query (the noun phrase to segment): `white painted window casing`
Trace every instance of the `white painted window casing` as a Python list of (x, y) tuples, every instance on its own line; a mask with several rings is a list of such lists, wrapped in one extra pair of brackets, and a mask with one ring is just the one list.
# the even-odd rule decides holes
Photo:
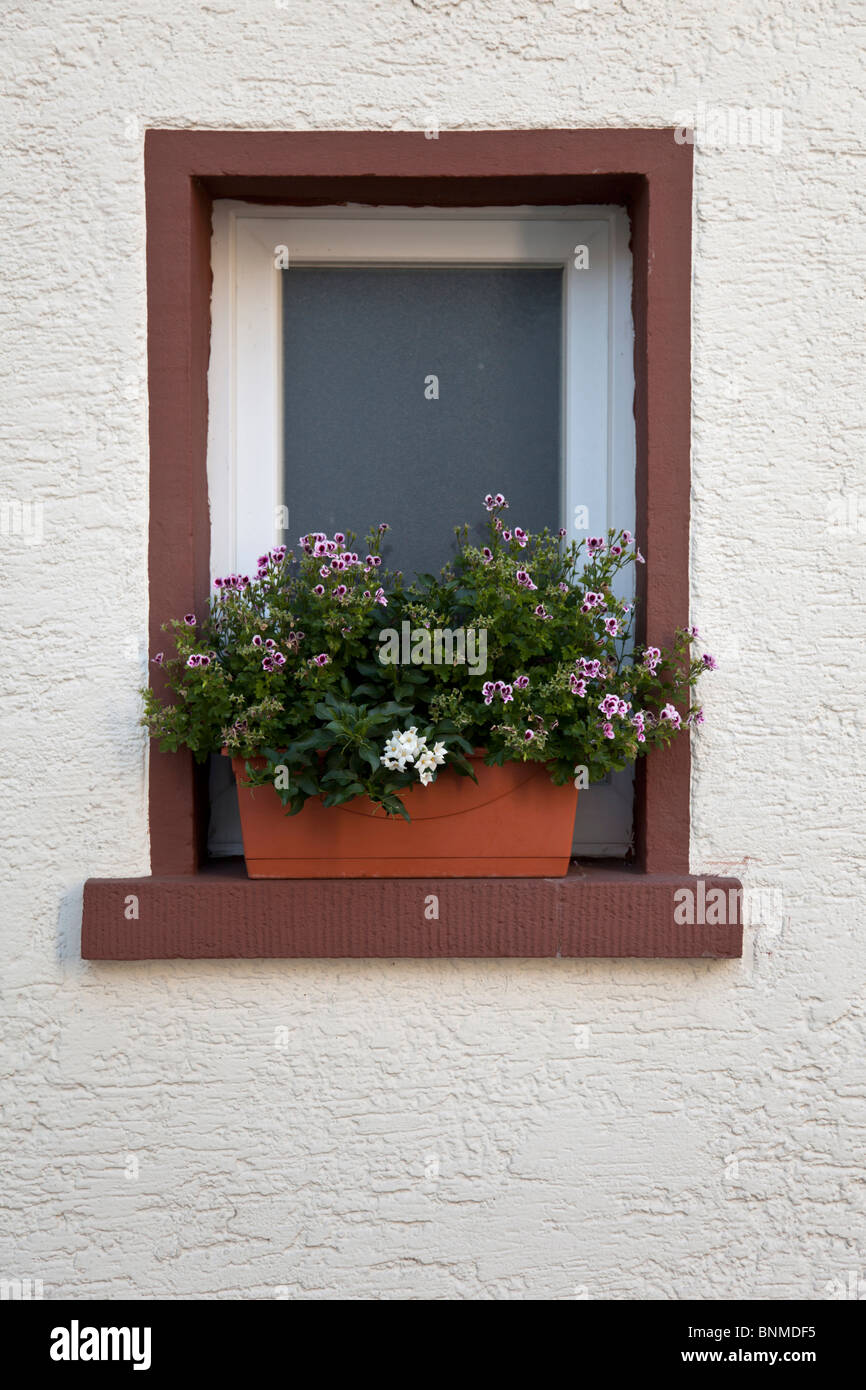
[[(211, 576), (254, 569), (256, 556), (273, 544), (294, 542), (277, 524), (280, 506), (292, 507), (283, 486), (281, 383), (281, 267), (288, 266), (543, 266), (563, 268), (561, 524), (572, 537), (635, 525), (635, 457), (633, 345), (629, 229), (626, 211), (617, 207), (442, 209), (367, 208), (295, 209), (221, 200), (214, 203), (212, 333), (209, 385), (208, 479), (211, 523)], [(623, 855), (631, 838), (632, 774), (620, 773), (580, 795), (574, 849), (582, 855)], [(226, 781), (226, 760), (216, 759), (212, 779), (211, 853), (241, 853), (233, 788)], [(587, 525), (574, 526), (585, 507)]]

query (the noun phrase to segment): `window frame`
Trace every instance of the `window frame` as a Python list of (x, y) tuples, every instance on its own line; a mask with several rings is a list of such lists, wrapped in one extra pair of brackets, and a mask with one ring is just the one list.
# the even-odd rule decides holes
[[(151, 650), (159, 650), (164, 619), (206, 602), (210, 591), (207, 438), (212, 205), (219, 197), (311, 207), (347, 204), (459, 207), (618, 203), (630, 217), (634, 280), (637, 531), (648, 562), (639, 575), (640, 640), (669, 645), (675, 629), (689, 621), (690, 292), (693, 146), (676, 140), (674, 129), (450, 131), (428, 140), (421, 132), (148, 130), (144, 142), (150, 474), (149, 613)], [(84, 887), (82, 957), (95, 960), (216, 957), (575, 956), (730, 958), (743, 954), (740, 919), (718, 926), (676, 924), (673, 892), (699, 882), (689, 871), (690, 750), (686, 737), (642, 760), (636, 778), (636, 856), (631, 868), (582, 868), (558, 881), (453, 880), (447, 888), (447, 912), (425, 925), (417, 894), (436, 890), (419, 881), (262, 884), (235, 870), (216, 872), (203, 865), (206, 791), (188, 753), (165, 754), (148, 745), (151, 876), (88, 880)], [(740, 887), (737, 880), (712, 877), (703, 886)]]

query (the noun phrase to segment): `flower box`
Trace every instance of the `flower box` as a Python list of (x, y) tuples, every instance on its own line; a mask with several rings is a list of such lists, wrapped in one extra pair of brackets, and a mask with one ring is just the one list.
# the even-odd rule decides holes
[(246, 861), (253, 878), (553, 877), (567, 874), (578, 790), (622, 768), (703, 720), (690, 689), (715, 660), (691, 652), (697, 629), (677, 629), (673, 650), (634, 646), (634, 602), (617, 595), (620, 571), (644, 557), (627, 529), (568, 543), (564, 531), (533, 534), (505, 524), (506, 498), (487, 494), (487, 545), (476, 545), (468, 525), (458, 529), (457, 553), (437, 577), (421, 573), (407, 586), (383, 568), (380, 550), (388, 523), (372, 527), (359, 553), (352, 533), (312, 532), (298, 538), (299, 555), (280, 545), (258, 557), (256, 573), (215, 577), (216, 594), (202, 620), (193, 612), (169, 624), (177, 651), (152, 657), (177, 702), (165, 699), (165, 687), (145, 691), (145, 722), (165, 750), (187, 746), (201, 762), (221, 747), (235, 767)]
[[(245, 786), (245, 758), (233, 758), (248, 875), (253, 878), (366, 878), (561, 877), (568, 871), (578, 791), (571, 784), (552, 786), (547, 769), (538, 763), (508, 763), (500, 767), (483, 765), (480, 752), (470, 756), (478, 782), (446, 768), (430, 786), (411, 786), (403, 795), (411, 821), (388, 815), (364, 796), (341, 805), (325, 807), (320, 798), (309, 798), (296, 816), (287, 815), (273, 786)], [(252, 766), (262, 766), (263, 760), (250, 760)]]

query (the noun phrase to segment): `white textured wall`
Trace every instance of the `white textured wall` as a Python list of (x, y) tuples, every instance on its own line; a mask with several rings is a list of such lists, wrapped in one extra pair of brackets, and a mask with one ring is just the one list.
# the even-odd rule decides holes
[[(579, 1), (295, 0), (59, 0), (49, 6), (4, 6), (2, 371), (3, 499), (44, 503), (43, 544), (0, 534), (2, 625), (4, 1060), (8, 1154), (4, 1161), (0, 1274), (44, 1279), (45, 1295), (227, 1297), (557, 1297), (826, 1297), (828, 1282), (866, 1269), (863, 1229), (863, 757), (856, 732), (864, 681), (862, 592), (866, 507), (857, 344), (864, 306), (855, 143), (864, 115), (850, 5), (730, 0), (714, 8), (653, 0)], [(145, 670), (147, 481), (142, 137), (145, 126), (299, 128), (447, 128), (666, 125), (699, 102), (782, 110), (782, 149), (697, 148), (695, 217), (693, 615), (725, 666), (706, 686), (708, 719), (695, 754), (693, 869), (736, 868), (762, 893), (743, 962), (195, 963), (93, 966), (77, 959), (82, 879), (148, 871), (144, 760), (135, 689)]]

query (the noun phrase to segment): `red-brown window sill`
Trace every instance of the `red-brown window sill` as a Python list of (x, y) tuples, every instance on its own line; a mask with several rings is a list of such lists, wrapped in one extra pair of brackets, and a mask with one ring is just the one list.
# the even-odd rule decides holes
[[(738, 881), (732, 878), (704, 877), (672, 874), (645, 874), (622, 866), (578, 865), (563, 879), (250, 880), (241, 862), (232, 861), (192, 875), (90, 880), (85, 883), (81, 955), (90, 960), (281, 958), (737, 958), (743, 953)], [(713, 888), (723, 888), (730, 921), (723, 925), (684, 924), (675, 921), (676, 890), (690, 887), (698, 905)], [(438, 920), (425, 917), (431, 894), (438, 900)]]

